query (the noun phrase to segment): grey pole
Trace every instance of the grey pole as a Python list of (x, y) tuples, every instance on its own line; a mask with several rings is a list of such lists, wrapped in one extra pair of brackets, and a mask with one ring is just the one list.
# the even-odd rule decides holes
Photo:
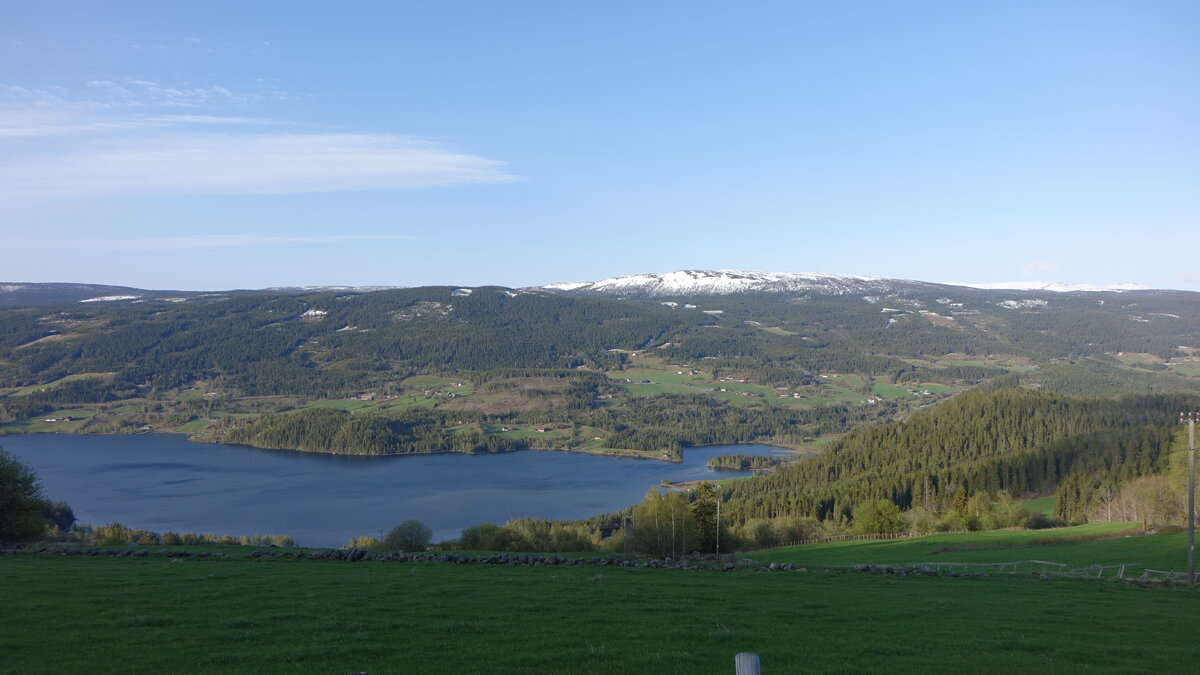
[(743, 652), (735, 655), (735, 671), (736, 675), (760, 675), (761, 669), (759, 656), (755, 653)]
[(719, 494), (717, 498), (716, 521), (716, 530), (715, 534), (716, 538), (716, 552), (719, 561), (720, 551), (720, 511), (721, 499)]
[(1200, 413), (1192, 412), (1186, 415), (1189, 429), (1188, 460), (1188, 472), (1189, 476), (1188, 489), (1188, 529), (1187, 562), (1189, 585), (1195, 586), (1195, 466), (1195, 422)]

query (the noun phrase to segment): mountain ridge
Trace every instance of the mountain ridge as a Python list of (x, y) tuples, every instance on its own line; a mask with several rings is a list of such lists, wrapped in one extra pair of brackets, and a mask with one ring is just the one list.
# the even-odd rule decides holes
[[(601, 297), (637, 297), (732, 296), (755, 293), (842, 296), (908, 295), (914, 293), (964, 291), (1070, 294), (1087, 293), (1195, 293), (1176, 289), (1151, 289), (1128, 283), (1108, 285), (1034, 281), (983, 283), (941, 282), (820, 273), (773, 272), (740, 269), (678, 270), (673, 272), (626, 275), (586, 282), (565, 282), (511, 289), (518, 291)], [(265, 293), (291, 295), (331, 292), (360, 294), (412, 288), (407, 286), (353, 285), (277, 286), (258, 289), (196, 290), (145, 289), (119, 285), (54, 282), (0, 282), (0, 307), (78, 302), (144, 301), (158, 299), (182, 299), (218, 294), (222, 296)], [(495, 285), (463, 286), (463, 291)]]
[(1150, 290), (1129, 283), (1107, 286), (1092, 284), (1064, 284), (1056, 282), (945, 283), (869, 276), (842, 275), (821, 273), (769, 272), (740, 269), (680, 270), (671, 272), (627, 275), (586, 282), (562, 282), (536, 287), (541, 290), (582, 295), (636, 295), (652, 297), (695, 295), (725, 295), (754, 292), (781, 293), (815, 293), (827, 295), (842, 295), (860, 293), (894, 293), (909, 290), (931, 290), (939, 287), (972, 288), (984, 290), (1046, 291), (1057, 292), (1121, 292), (1135, 290)]

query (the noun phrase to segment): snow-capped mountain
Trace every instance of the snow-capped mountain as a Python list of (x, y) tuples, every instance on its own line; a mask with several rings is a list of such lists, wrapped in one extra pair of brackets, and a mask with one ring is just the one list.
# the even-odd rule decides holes
[(1126, 283), (1105, 285), (1095, 284), (1070, 284), (1059, 282), (1033, 281), (1015, 281), (1007, 282), (969, 283), (945, 282), (949, 285), (963, 286), (987, 290), (1026, 290), (1064, 292), (1112, 292), (1147, 290), (1147, 288), (1133, 283)]
[(547, 290), (590, 295), (661, 296), (722, 295), (752, 292), (801, 293), (806, 292), (831, 295), (896, 292), (903, 287), (931, 288), (931, 284), (882, 278), (812, 273), (782, 273), (747, 270), (682, 270), (668, 273), (628, 275), (591, 282), (570, 282), (551, 284), (540, 288)]
[(728, 269), (724, 270), (682, 270), (673, 272), (620, 276), (592, 282), (569, 282), (550, 284), (540, 289), (582, 295), (667, 297), (672, 296), (725, 295), (750, 292), (811, 293), (826, 295), (872, 294), (891, 294), (938, 288), (963, 287), (985, 290), (1008, 290), (1066, 292), (1115, 292), (1147, 290), (1143, 287), (1130, 283), (1107, 285), (1033, 281), (986, 283), (968, 283), (952, 282), (940, 283), (873, 277), (809, 273), (769, 272), (749, 270)]

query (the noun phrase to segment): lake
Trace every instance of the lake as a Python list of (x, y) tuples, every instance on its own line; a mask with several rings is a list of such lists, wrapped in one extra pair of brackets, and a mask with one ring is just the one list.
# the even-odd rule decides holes
[(463, 528), (482, 522), (501, 522), (523, 516), (571, 520), (616, 511), (639, 501), (648, 489), (664, 480), (681, 481), (745, 475), (749, 472), (714, 471), (706, 467), (708, 457), (723, 454), (786, 455), (788, 450), (762, 445), (731, 445), (684, 449), (684, 463), (535, 450), (479, 455), (448, 454), (377, 457), (325, 455), (191, 442), (181, 435), (98, 436), (45, 434), (0, 437), (0, 445), (38, 473), (48, 499), (69, 502), (79, 522), (95, 525), (117, 522), (136, 529), (240, 535), (288, 534), (305, 546), (342, 546), (353, 536), (380, 536), (405, 519), (416, 518), (434, 531), (434, 541), (456, 537)]

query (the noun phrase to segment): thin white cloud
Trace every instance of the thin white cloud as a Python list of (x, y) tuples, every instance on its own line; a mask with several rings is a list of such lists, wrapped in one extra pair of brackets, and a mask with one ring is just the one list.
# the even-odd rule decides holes
[(1049, 272), (1051, 273), (1060, 271), (1060, 266), (1053, 262), (1037, 260), (1039, 261), (1031, 261), (1022, 267), (1022, 276), (1029, 277), (1035, 277), (1040, 274)]
[(76, 246), (93, 249), (131, 251), (156, 251), (254, 247), (287, 244), (332, 244), (348, 242), (400, 240), (416, 240), (425, 238), (402, 235), (300, 235), (278, 234), (214, 234), (185, 237), (141, 238), (74, 242)]
[(106, 80), (94, 80), (86, 83), (89, 89), (109, 97), (126, 99), (143, 104), (153, 104), (174, 107), (190, 107), (224, 101), (244, 101), (259, 98), (257, 94), (236, 93), (225, 87), (218, 85), (201, 87), (169, 86), (146, 80), (129, 80), (121, 82)]
[(129, 140), (118, 145), (90, 150), (71, 150), (51, 156), (22, 159), (0, 158), (0, 195), (12, 197), (155, 194), (273, 194), (419, 188), (438, 186), (513, 182), (520, 179), (504, 171), (502, 162), (451, 151), (427, 141), (394, 135), (360, 134), (187, 134), (144, 140)]
[(0, 85), (0, 142), (15, 142), (10, 148), (0, 147), (0, 198), (39, 198), (69, 196), (277, 194), (419, 188), (454, 185), (509, 183), (522, 179), (506, 171), (503, 162), (456, 151), (428, 140), (397, 134), (294, 132), (300, 126), (242, 115), (214, 114), (233, 104), (262, 96), (239, 94), (219, 85), (174, 87), (146, 80), (125, 79), (87, 82), (92, 99), (79, 99), (60, 89), (32, 89)]
[(99, 135), (111, 133), (159, 128), (198, 126), (258, 126), (293, 127), (298, 125), (253, 117), (192, 114), (146, 114), (140, 113), (115, 115), (103, 110), (84, 110), (67, 106), (0, 106), (0, 138), (33, 138), (78, 135)]
[[(34, 89), (0, 83), (0, 131), (13, 125), (5, 123), (10, 118), (42, 117), (48, 122), (28, 136), (48, 136), (57, 133), (75, 133), (104, 126), (127, 126), (138, 121), (125, 119), (129, 115), (177, 115), (180, 108), (199, 110), (193, 115), (212, 118), (229, 116), (211, 114), (213, 110), (267, 100), (284, 100), (291, 96), (287, 91), (276, 90), (247, 92), (231, 90), (221, 85), (197, 86), (174, 86), (159, 84), (147, 79), (94, 79), (86, 83), (86, 96), (79, 96), (57, 85)], [(20, 136), (10, 130), (3, 136)]]
[(147, 116), (142, 118), (146, 123), (151, 124), (183, 125), (187, 124), (208, 125), (260, 125), (289, 126), (289, 124), (261, 118), (206, 115), (175, 115)]

